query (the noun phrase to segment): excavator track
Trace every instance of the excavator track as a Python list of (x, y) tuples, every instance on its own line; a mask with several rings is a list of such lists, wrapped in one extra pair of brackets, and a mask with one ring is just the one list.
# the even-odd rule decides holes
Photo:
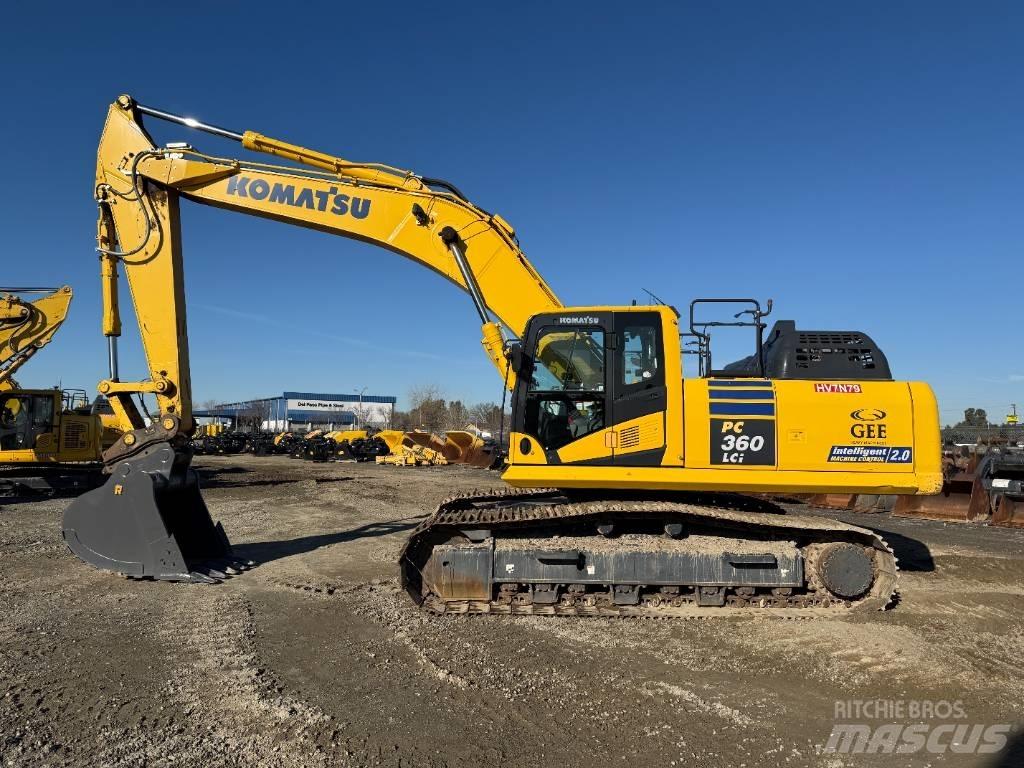
[(102, 485), (105, 478), (102, 473), (102, 465), (98, 463), (92, 464), (84, 463), (48, 464), (0, 464), (0, 498), (6, 498), (28, 496), (45, 498), (80, 493)]
[(737, 615), (767, 615), (794, 619), (887, 609), (896, 593), (897, 557), (883, 539), (872, 531), (818, 516), (791, 514), (771, 503), (740, 496), (692, 496), (682, 501), (653, 498), (575, 498), (555, 489), (504, 489), (451, 496), (411, 533), (400, 558), (402, 584), (417, 604), (435, 613), (688, 618)]

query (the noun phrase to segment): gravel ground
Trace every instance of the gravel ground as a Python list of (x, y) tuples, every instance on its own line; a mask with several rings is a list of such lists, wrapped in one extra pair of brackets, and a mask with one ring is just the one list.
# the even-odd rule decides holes
[[(901, 558), (901, 600), (886, 614), (804, 620), (751, 619), (663, 620), (478, 617), (433, 617), (417, 610), (398, 588), (395, 561), (407, 530), (450, 491), (498, 485), (498, 475), (463, 467), (398, 468), (348, 464), (317, 465), (283, 458), (219, 457), (200, 460), (208, 505), (242, 554), (261, 563), (254, 571), (212, 587), (128, 581), (93, 570), (65, 551), (58, 522), (66, 500), (0, 501), (0, 766), (365, 766), (560, 765), (732, 766), (1023, 765), (1024, 747), (1014, 733), (1002, 755), (915, 752), (903, 755), (821, 753), (835, 723), (1009, 725), (1024, 722), (1024, 531), (968, 527), (874, 515), (843, 515), (843, 520), (880, 529)], [(881, 700), (904, 711), (869, 719), (835, 712), (842, 702)], [(909, 712), (918, 702), (956, 702), (952, 715), (939, 703), (936, 719)]]

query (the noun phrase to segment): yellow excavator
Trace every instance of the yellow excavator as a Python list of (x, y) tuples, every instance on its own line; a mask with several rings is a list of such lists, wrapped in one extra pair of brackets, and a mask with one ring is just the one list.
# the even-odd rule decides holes
[[(942, 483), (937, 405), (928, 384), (893, 380), (886, 358), (866, 334), (855, 331), (804, 331), (782, 320), (765, 335), (768, 307), (746, 299), (733, 321), (702, 316), (709, 301), (691, 303), (688, 327), (672, 305), (565, 307), (526, 258), (508, 221), (475, 205), (453, 184), (385, 165), (353, 162), (255, 133), (229, 130), (140, 104), (123, 95), (109, 107), (98, 150), (95, 185), (104, 304), (104, 332), (110, 341), (111, 376), (98, 387), (109, 399), (125, 433), (104, 456), (112, 475), (106, 485), (77, 498), (65, 511), (63, 535), (70, 548), (87, 563), (132, 577), (213, 583), (250, 565), (235, 557), (222, 527), (212, 521), (200, 493), (186, 441), (193, 428), (179, 208), (181, 199), (377, 244), (435, 271), (468, 293), (482, 326), (484, 348), (511, 396), (507, 489), (450, 497), (415, 529), (400, 554), (401, 582), (416, 603), (440, 612), (679, 616), (752, 610), (779, 614), (884, 609), (896, 590), (895, 555), (878, 534), (818, 516), (791, 514), (763, 498), (769, 494), (837, 492), (896, 494), (936, 494)], [(117, 277), (122, 270), (128, 279), (148, 365), (145, 378), (121, 381), (116, 374)], [(241, 143), (243, 148), (288, 162), (275, 164), (214, 156), (181, 141), (158, 147), (144, 128), (143, 118), (156, 118)], [(711, 336), (724, 325), (752, 327), (757, 345), (751, 358), (718, 368), (712, 366)], [(148, 426), (132, 400), (142, 393), (156, 396), (160, 413)], [(700, 375), (684, 378), (681, 357), (694, 344)]]
[(73, 295), (70, 286), (57, 288), (0, 288), (0, 492), (16, 492), (28, 490), (51, 492), (94, 487), (100, 477), (102, 448), (114, 441), (109, 425), (104, 425), (103, 418), (89, 402), (83, 390), (22, 388), (12, 376), (42, 348), (50, 342), (67, 317)]

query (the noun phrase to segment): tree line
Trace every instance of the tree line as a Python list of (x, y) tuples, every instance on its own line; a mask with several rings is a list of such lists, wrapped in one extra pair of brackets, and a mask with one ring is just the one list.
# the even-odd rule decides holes
[[(408, 395), (409, 409), (405, 411), (394, 411), (391, 428), (406, 431), (417, 429), (439, 432), (464, 428), (471, 423), (483, 430), (497, 433), (501, 426), (502, 416), (500, 404), (490, 402), (484, 402), (472, 404), (465, 403), (460, 400), (447, 400), (437, 385), (419, 385), (410, 389)], [(510, 415), (506, 408), (505, 419), (505, 428), (507, 432)]]

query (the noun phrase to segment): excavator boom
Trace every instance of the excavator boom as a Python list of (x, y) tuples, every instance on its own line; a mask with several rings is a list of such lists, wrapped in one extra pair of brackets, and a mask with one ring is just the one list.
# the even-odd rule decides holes
[[(66, 318), (74, 294), (69, 286), (58, 288), (0, 288), (0, 391), (11, 390), (18, 387), (12, 375), (44, 346), (50, 342)], [(38, 298), (29, 301), (22, 297), (31, 294), (41, 294)]]
[[(519, 248), (513, 229), (499, 216), (490, 214), (467, 201), (453, 185), (382, 165), (354, 163), (247, 131), (240, 134), (141, 106), (125, 95), (110, 106), (97, 156), (96, 191), (100, 205), (99, 248), (104, 257), (105, 334), (113, 339), (121, 332), (116, 299), (116, 263), (120, 263), (131, 287), (150, 370), (150, 383), (103, 382), (101, 392), (110, 395), (145, 391), (155, 395), (162, 413), (173, 414), (177, 430), (190, 431), (192, 424), (179, 211), (180, 198), (367, 242), (401, 254), (441, 275), (469, 293), (482, 323), (484, 348), (504, 378), (509, 376), (503, 352), (504, 338), (497, 323), (519, 336), (531, 316), (562, 305)], [(302, 164), (296, 167), (247, 162), (205, 155), (182, 143), (157, 148), (141, 124), (145, 113), (238, 141), (250, 149)], [(119, 397), (125, 429), (136, 429), (142, 421), (124, 399)]]

